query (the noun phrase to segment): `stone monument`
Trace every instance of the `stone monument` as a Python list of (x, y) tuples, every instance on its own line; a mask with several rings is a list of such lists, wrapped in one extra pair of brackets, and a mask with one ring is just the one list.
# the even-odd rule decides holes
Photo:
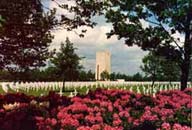
[(104, 71), (108, 72), (110, 75), (111, 71), (111, 55), (109, 51), (99, 51), (101, 52), (97, 52), (96, 55), (96, 62), (95, 75), (95, 79), (97, 80), (101, 80), (101, 73)]

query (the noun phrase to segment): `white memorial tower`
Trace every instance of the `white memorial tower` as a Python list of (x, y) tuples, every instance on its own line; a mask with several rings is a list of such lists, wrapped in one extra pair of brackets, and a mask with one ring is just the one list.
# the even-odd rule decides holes
[(99, 51), (101, 52), (97, 52), (96, 55), (96, 62), (95, 75), (95, 79), (97, 80), (101, 80), (101, 74), (103, 71), (107, 71), (110, 75), (111, 71), (111, 55), (109, 51)]

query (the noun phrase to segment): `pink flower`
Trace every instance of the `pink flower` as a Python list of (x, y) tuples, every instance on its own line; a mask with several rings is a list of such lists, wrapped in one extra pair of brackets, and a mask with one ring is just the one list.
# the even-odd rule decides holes
[(113, 114), (113, 117), (114, 121), (115, 119), (119, 119), (119, 115), (116, 113)]
[[(185, 126), (184, 127), (183, 125), (182, 130), (191, 130), (191, 127)], [(174, 130), (174, 128), (172, 129)]]
[(173, 130), (182, 130), (182, 126), (181, 125), (176, 123), (176, 124), (173, 125)]
[(100, 116), (96, 116), (95, 119), (98, 123), (102, 123), (103, 122), (103, 118)]
[(51, 125), (54, 126), (57, 124), (57, 120), (53, 118), (52, 120), (51, 118)]
[(100, 130), (101, 128), (102, 127), (98, 124), (94, 125), (90, 128), (93, 130)]
[(132, 123), (133, 122), (133, 118), (132, 117), (128, 117), (127, 120), (128, 123)]
[(63, 118), (65, 119), (61, 119), (61, 125), (62, 127), (67, 126), (72, 126), (76, 127), (79, 126), (79, 121), (75, 119), (71, 118)]
[(90, 127), (86, 126), (81, 126), (76, 129), (78, 130), (92, 130)]
[(126, 111), (121, 111), (119, 114), (120, 117), (129, 117), (130, 116), (128, 112)]
[(38, 121), (43, 121), (44, 119), (45, 118), (41, 117), (36, 116), (35, 119)]
[(119, 126), (121, 124), (121, 120), (119, 119), (113, 121), (113, 126)]
[(140, 125), (139, 124), (139, 119), (135, 119), (137, 120), (134, 120), (133, 124), (136, 126)]
[(122, 130), (122, 128), (114, 127), (107, 125), (105, 125), (103, 130)]
[(89, 122), (93, 124), (95, 123), (95, 119), (94, 115), (87, 115), (85, 118), (86, 121)]
[(111, 112), (113, 111), (113, 109), (112, 105), (109, 105), (108, 107), (108, 111)]
[(171, 127), (169, 123), (163, 123), (161, 126), (163, 130), (171, 130)]

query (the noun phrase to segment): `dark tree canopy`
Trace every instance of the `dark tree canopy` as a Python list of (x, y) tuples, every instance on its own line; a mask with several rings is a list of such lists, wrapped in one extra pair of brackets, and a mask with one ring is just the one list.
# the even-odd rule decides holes
[(25, 73), (31, 69), (44, 65), (44, 61), (47, 59), (48, 53), (48, 47), (51, 42), (53, 37), (50, 32), (50, 29), (52, 29), (54, 22), (54, 12), (44, 13), (41, 4), (36, 0), (2, 0), (0, 3), (0, 13), (4, 21), (0, 30), (0, 68), (7, 69), (14, 73), (18, 72), (21, 73)]
[[(181, 75), (181, 88), (182, 90), (186, 88), (188, 79), (189, 72), (189, 68), (192, 46), (192, 0), (146, 0), (148, 1), (140, 0), (106, 0), (104, 6), (105, 11), (105, 15), (107, 19), (107, 22), (112, 22), (113, 28), (109, 34), (108, 32), (108, 37), (113, 35), (117, 35), (119, 39), (125, 39), (125, 42), (128, 46), (137, 45), (143, 49), (143, 50), (156, 51), (158, 54), (170, 59), (176, 59), (180, 66), (182, 74)], [(184, 37), (184, 41), (181, 41), (181, 39), (172, 36), (177, 33)], [(149, 26), (143, 27), (142, 21), (148, 22)]]
[[(55, 8), (50, 9), (48, 5), (45, 4), (46, 0), (1, 0), (0, 3), (0, 51), (0, 69), (10, 70), (14, 75), (18, 74), (20, 75), (15, 76), (22, 80), (25, 80), (27, 74), (31, 69), (35, 69), (37, 67), (43, 66), (45, 61), (49, 55), (48, 48), (53, 38), (51, 34), (51, 29), (58, 29), (62, 28), (66, 29), (70, 31), (80, 26), (88, 26), (92, 27), (96, 24), (89, 19), (94, 15), (100, 12), (98, 6), (95, 2), (88, 2), (76, 0), (69, 1), (75, 4), (69, 5), (67, 1), (60, 2), (53, 0), (48, 2), (54, 2), (59, 6), (57, 7), (65, 10), (74, 15), (73, 17), (69, 17), (65, 14), (59, 15), (59, 17)], [(87, 31), (82, 29), (82, 32), (78, 35), (82, 36)]]
[[(128, 46), (137, 45), (144, 50), (155, 51), (158, 55), (163, 56), (168, 59), (175, 60), (177, 61), (180, 67), (181, 71), (181, 88), (182, 90), (186, 88), (189, 75), (189, 70), (190, 60), (192, 49), (192, 0), (166, 0), (168, 1), (160, 0), (146, 0), (148, 1), (140, 0), (105, 0), (101, 1), (85, 0), (75, 0), (76, 6), (71, 8), (70, 8), (72, 12), (74, 10), (81, 13), (76, 18), (80, 17), (85, 16), (86, 21), (90, 22), (91, 15), (100, 14), (104, 14), (108, 22), (112, 23), (113, 28), (110, 33), (106, 34), (109, 38), (113, 35), (117, 35), (119, 39), (123, 38)], [(179, 34), (184, 37), (184, 41), (178, 37), (179, 38), (174, 37), (175, 34)], [(149, 26), (144, 27), (142, 21), (148, 22)], [(69, 5), (63, 4), (62, 8), (69, 9), (68, 6)]]

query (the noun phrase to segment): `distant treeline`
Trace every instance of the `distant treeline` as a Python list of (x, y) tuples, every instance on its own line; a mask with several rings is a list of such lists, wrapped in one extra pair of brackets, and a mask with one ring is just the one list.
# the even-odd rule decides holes
[[(23, 79), (25, 81), (63, 81), (63, 77), (60, 76), (55, 73), (54, 68), (50, 67), (49, 68), (42, 70), (37, 69), (35, 70), (30, 71), (26, 74), (23, 75), (26, 77), (22, 77), (22, 74), (12, 74), (7, 71), (3, 70), (5, 71), (0, 71), (0, 81), (21, 81)], [(91, 81), (95, 80), (95, 75), (92, 71), (88, 70), (90, 71), (83, 71), (83, 70), (79, 72), (77, 76), (77, 74), (75, 74), (74, 79), (67, 80), (70, 81)]]
[[(53, 68), (49, 67), (47, 69), (41, 70), (38, 69), (31, 71), (27, 74), (24, 75), (27, 77), (19, 77), (23, 75), (11, 74), (7, 71), (0, 71), (0, 81), (18, 81), (25, 78), (26, 81), (62, 81), (62, 77), (58, 76), (55, 72)], [(115, 81), (118, 79), (123, 79), (126, 81), (152, 81), (151, 77), (147, 77), (138, 72), (139, 73), (137, 73), (133, 75), (128, 75), (120, 73), (116, 73), (114, 72), (110, 74), (110, 79), (111, 81)], [(95, 81), (95, 73), (90, 70), (89, 71), (81, 70), (75, 78), (68, 81)], [(168, 81), (170, 80), (165, 78), (167, 77), (163, 76), (162, 77), (158, 77), (156, 81)], [(178, 79), (173, 80), (175, 81), (179, 81), (179, 77)], [(18, 75), (18, 79), (17, 77)]]

